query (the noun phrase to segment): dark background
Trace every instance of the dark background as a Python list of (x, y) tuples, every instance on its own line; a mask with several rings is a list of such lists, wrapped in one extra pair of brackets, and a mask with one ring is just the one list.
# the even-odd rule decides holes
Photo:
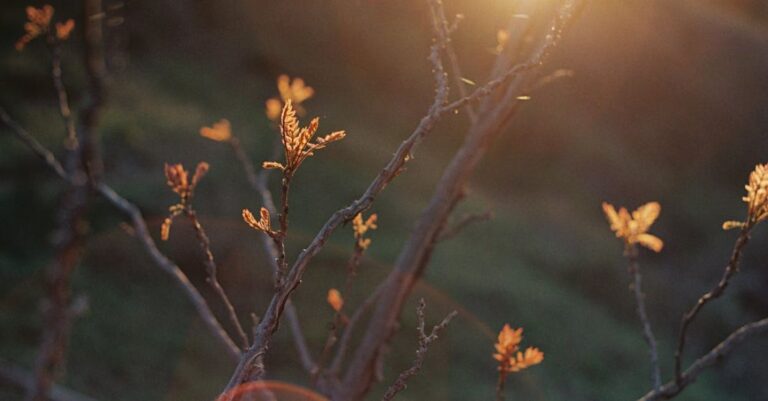
[[(457, 308), (461, 314), (431, 350), (424, 370), (399, 399), (492, 399), (496, 372), (491, 355), (495, 334), (504, 323), (525, 327), (524, 345), (538, 345), (547, 355), (543, 364), (510, 378), (511, 400), (632, 400), (649, 389), (646, 350), (634, 309), (620, 243), (612, 237), (599, 206), (603, 200), (633, 208), (651, 199), (662, 203), (662, 216), (652, 229), (667, 245), (661, 254), (641, 253), (650, 316), (659, 340), (665, 380), (671, 379), (673, 346), (681, 313), (718, 280), (736, 235), (719, 229), (722, 221), (744, 217), (743, 187), (754, 164), (768, 161), (768, 7), (764, 1), (625, 0), (592, 2), (574, 25), (546, 69), (571, 69), (574, 75), (536, 92), (480, 167), (461, 212), (495, 211), (494, 220), (473, 227), (439, 248), (417, 295), (427, 298), (431, 320)], [(321, 116), (321, 131), (347, 129), (348, 137), (305, 163), (293, 186), (291, 256), (303, 247), (331, 213), (360, 193), (426, 111), (433, 89), (427, 55), (431, 32), (425, 3), (405, 0), (271, 1), (157, 1), (109, 2), (107, 40), (112, 78), (109, 103), (101, 127), (109, 183), (142, 207), (155, 232), (175, 196), (164, 184), (163, 162), (211, 163), (211, 171), (199, 188), (196, 206), (210, 232), (223, 281), (242, 313), (263, 311), (271, 293), (267, 268), (262, 262), (257, 235), (240, 221), (239, 210), (260, 205), (227, 147), (198, 137), (199, 127), (227, 117), (256, 163), (267, 159), (276, 133), (263, 114), (264, 100), (277, 94), (273, 81), (281, 72), (304, 77), (318, 92), (306, 105), (310, 115)], [(223, 387), (233, 367), (175, 285), (147, 259), (138, 244), (118, 226), (119, 218), (104, 202), (95, 203), (86, 258), (75, 277), (75, 292), (88, 297), (90, 310), (75, 323), (64, 385), (102, 400), (209, 400)], [(63, 185), (6, 131), (0, 137), (0, 356), (5, 362), (30, 367), (41, 330), (39, 309), (43, 271), (50, 261), (53, 215)], [(447, 160), (460, 143), (468, 122), (462, 115), (446, 119), (420, 148), (407, 172), (384, 192), (374, 207), (380, 222), (357, 285), (346, 301), (355, 305), (386, 274)], [(63, 130), (48, 72), (48, 55), (40, 42), (19, 53), (12, 46), (22, 32), (25, 3), (13, 0), (0, 5), (0, 102), (50, 148), (61, 149)], [(739, 326), (768, 314), (767, 228), (758, 228), (728, 295), (707, 308), (693, 327), (687, 362), (707, 350)], [(680, 400), (768, 400), (768, 340), (762, 338), (746, 344), (687, 390)], [(445, 0), (449, 13), (467, 16), (454, 40), (467, 78), (483, 83), (492, 60), (496, 33), (514, 13), (511, 0)], [(350, 228), (339, 231), (313, 265), (294, 298), (316, 354), (322, 345), (332, 313), (324, 301), (327, 288), (342, 286), (345, 261), (353, 244)], [(200, 255), (188, 224), (175, 224), (171, 241), (160, 246), (209, 294)], [(306, 386), (284, 329), (268, 361), (272, 377)], [(388, 382), (411, 361), (415, 347), (413, 308), (409, 305), (386, 371)], [(85, 85), (77, 39), (65, 44), (65, 77), (75, 104), (80, 103)], [(77, 2), (58, 2), (56, 18), (79, 18)], [(0, 386), (0, 398), (17, 399), (20, 392)]]

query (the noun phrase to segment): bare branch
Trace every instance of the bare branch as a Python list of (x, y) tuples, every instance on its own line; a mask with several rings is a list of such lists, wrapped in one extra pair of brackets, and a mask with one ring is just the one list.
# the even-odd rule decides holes
[(638, 401), (651, 401), (671, 399), (677, 395), (696, 380), (698, 376), (708, 368), (712, 367), (719, 361), (728, 356), (738, 345), (751, 338), (768, 332), (768, 317), (764, 319), (747, 324), (732, 333), (723, 341), (713, 348), (706, 354), (698, 359), (686, 370), (680, 375), (679, 379), (672, 380), (663, 385), (658, 391), (654, 390), (641, 397)]
[[(35, 379), (29, 371), (20, 367), (14, 366), (0, 360), (0, 381), (5, 381), (13, 385), (23, 388), (29, 388)], [(95, 399), (59, 385), (53, 384), (51, 388), (50, 392), (45, 401), (96, 401)]]
[(366, 312), (374, 303), (384, 287), (381, 283), (361, 305), (357, 308), (348, 321), (338, 345), (336, 354), (330, 368), (330, 372), (335, 375), (339, 372), (351, 340), (355, 325), (360, 321)]
[[(342, 399), (356, 399), (366, 392), (370, 386), (379, 349), (395, 332), (397, 319), (408, 296), (430, 260), (436, 241), (473, 171), (494, 139), (501, 134), (506, 125), (505, 115), (517, 105), (516, 101), (483, 109), (477, 123), (471, 127), (462, 146), (454, 156), (439, 181), (428, 205), (416, 222), (410, 238), (403, 247), (393, 270), (385, 281), (385, 288), (377, 303), (365, 333), (350, 363), (343, 381), (338, 390)], [(566, 1), (553, 20), (551, 31), (555, 33), (542, 38), (538, 50), (534, 52), (531, 61), (511, 68), (500, 77), (479, 88), (467, 97), (441, 109), (441, 111), (452, 111), (469, 101), (491, 95), (497, 89), (520, 74), (541, 64), (559, 40), (561, 32), (573, 16), (581, 1)], [(528, 73), (516, 80), (509, 90), (519, 89), (527, 85)]]
[[(229, 142), (246, 175), (247, 180), (252, 188), (260, 197), (263, 205), (273, 216), (277, 213), (276, 208), (272, 194), (268, 187), (268, 181), (271, 170), (263, 169), (258, 173), (250, 158), (246, 154), (238, 138), (233, 136)], [(297, 311), (290, 298), (285, 305), (285, 314), (291, 334), (303, 368), (309, 373), (313, 371), (315, 364), (308, 347), (306, 339), (303, 333)], [(278, 250), (272, 238), (265, 233), (261, 233), (260, 238), (270, 266), (276, 281), (279, 267), (278, 260)], [(275, 155), (271, 159), (276, 159), (281, 150), (280, 141), (275, 142), (274, 151)]]
[(642, 290), (642, 278), (638, 262), (638, 251), (636, 245), (628, 245), (625, 253), (629, 263), (628, 271), (633, 280), (631, 286), (635, 299), (638, 316), (641, 322), (643, 329), (643, 335), (649, 349), (649, 355), (651, 366), (651, 379), (654, 390), (658, 391), (661, 385), (661, 374), (659, 364), (656, 340), (651, 327), (650, 321), (647, 315), (645, 303), (645, 296)]
[(52, 57), (51, 62), (51, 75), (58, 100), (59, 110), (61, 116), (64, 122), (66, 130), (66, 139), (65, 144), (67, 149), (72, 150), (76, 149), (79, 145), (75, 121), (69, 103), (69, 98), (63, 80), (63, 74), (61, 62), (61, 47), (59, 43), (53, 43), (50, 47)]
[(218, 269), (212, 252), (210, 246), (210, 240), (191, 205), (188, 205), (185, 210), (186, 215), (192, 223), (198, 239), (199, 244), (205, 256), (204, 264), (206, 265), (208, 276), (207, 280), (221, 300), (224, 304), (231, 322), (235, 328), (240, 339), (243, 350), (249, 346), (249, 342), (236, 313), (235, 308), (218, 280), (217, 273)]
[(154, 263), (173, 278), (176, 283), (183, 289), (207, 327), (223, 344), (232, 358), (239, 357), (240, 351), (221, 325), (211, 310), (206, 301), (181, 269), (163, 254), (157, 247), (147, 228), (146, 223), (139, 209), (104, 183), (98, 183), (94, 189), (116, 208), (126, 215), (135, 230), (135, 234)]
[(682, 360), (686, 339), (687, 333), (689, 326), (704, 306), (711, 301), (721, 296), (728, 285), (730, 280), (739, 271), (739, 264), (742, 252), (749, 240), (751, 229), (755, 226), (747, 224), (743, 227), (734, 245), (729, 262), (725, 268), (722, 278), (714, 288), (702, 296), (692, 308), (687, 312), (682, 317), (677, 346), (675, 354), (675, 375), (676, 381), (680, 382), (683, 378), (682, 371)]
[(464, 216), (457, 222), (451, 226), (445, 227), (438, 237), (437, 242), (445, 241), (453, 238), (456, 236), (469, 226), (473, 224), (487, 221), (493, 218), (494, 214), (490, 210), (482, 213), (478, 213), (468, 214)]
[[(467, 92), (457, 55), (450, 39), (450, 35), (458, 29), (458, 24), (462, 19), (461, 15), (456, 17), (453, 25), (449, 26), (444, 9), (442, 0), (430, 0), (429, 3), (431, 9), (435, 27), (445, 39), (445, 48), (444, 50), (450, 64), (453, 74), (454, 82), (459, 92), (461, 98), (467, 97)], [(472, 105), (468, 103), (465, 107), (471, 122), (475, 123), (477, 119), (477, 115)]]
[[(146, 223), (138, 207), (128, 201), (117, 193), (110, 187), (103, 183), (94, 183), (94, 189), (111, 204), (125, 215), (130, 221), (136, 235), (154, 263), (162, 270), (169, 274), (184, 291), (209, 329), (223, 344), (231, 356), (236, 359), (240, 356), (239, 349), (223, 329), (204, 299), (181, 269), (163, 254), (157, 247), (147, 228)], [(45, 148), (17, 123), (3, 111), (0, 115), (4, 124), (22, 141), (30, 146), (35, 153), (39, 156), (59, 175), (59, 169), (55, 168), (62, 165), (50, 151)], [(64, 173), (61, 177), (68, 182), (72, 182), (76, 179)]]
[(63, 166), (58, 160), (55, 155), (51, 152), (19, 124), (9, 116), (5, 109), (0, 106), (0, 121), (16, 135), (16, 137), (32, 150), (34, 154), (43, 160), (57, 175), (68, 183), (75, 183), (82, 184), (86, 178), (81, 175), (77, 177), (71, 177), (65, 170)]
[(424, 310), (427, 305), (422, 297), (417, 308), (418, 325), (417, 327), (419, 339), (419, 346), (416, 352), (416, 357), (413, 362), (411, 367), (400, 374), (396, 381), (389, 387), (381, 401), (388, 401), (394, 398), (400, 392), (406, 388), (408, 380), (419, 372), (423, 365), (429, 345), (437, 339), (439, 334), (450, 322), (458, 313), (454, 310), (446, 316), (440, 323), (432, 328), (431, 332), (427, 335), (425, 331), (425, 315)]

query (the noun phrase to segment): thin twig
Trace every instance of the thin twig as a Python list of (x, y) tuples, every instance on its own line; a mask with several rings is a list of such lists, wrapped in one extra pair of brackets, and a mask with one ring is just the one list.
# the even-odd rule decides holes
[[(274, 216), (277, 212), (272, 194), (268, 187), (268, 181), (271, 170), (263, 168), (258, 174), (254, 165), (245, 152), (238, 138), (234, 136), (230, 139), (230, 144), (245, 173), (250, 186), (259, 196), (264, 207)], [(302, 367), (310, 374), (314, 368), (315, 363), (311, 354), (305, 337), (303, 333), (297, 311), (292, 301), (288, 300), (285, 307), (285, 315)], [(263, 232), (261, 236), (263, 248), (274, 277), (277, 281), (278, 268), (278, 251), (272, 238)], [(276, 141), (274, 148), (275, 156), (271, 159), (276, 159), (281, 150), (280, 141)]]
[(662, 386), (658, 391), (653, 390), (637, 400), (639, 401), (651, 401), (671, 399), (680, 393), (688, 386), (694, 382), (700, 374), (727, 356), (741, 343), (752, 337), (760, 335), (764, 333), (768, 333), (768, 317), (764, 319), (747, 324), (732, 333), (723, 341), (709, 351), (709, 352), (698, 359), (686, 370), (681, 374), (679, 379), (673, 379)]
[(396, 395), (407, 387), (407, 383), (410, 378), (418, 373), (422, 367), (430, 344), (438, 339), (438, 335), (450, 322), (458, 313), (454, 310), (446, 316), (440, 323), (434, 326), (428, 335), (425, 331), (425, 311), (426, 304), (423, 298), (419, 302), (417, 309), (419, 346), (416, 351), (416, 356), (410, 368), (402, 372), (394, 383), (388, 389), (382, 399), (382, 401), (388, 401), (393, 399)]
[(381, 283), (370, 295), (356, 310), (349, 319), (345, 327), (337, 348), (336, 354), (330, 366), (330, 372), (334, 375), (338, 374), (344, 359), (345, 355), (350, 343), (355, 325), (359, 322), (374, 303), (384, 287)]
[[(461, 18), (457, 16), (452, 26), (449, 27), (442, 1), (443, 0), (430, 0), (429, 2), (432, 12), (433, 18), (445, 38), (445, 46), (444, 50), (450, 64), (451, 69), (453, 73), (454, 82), (461, 98), (467, 97), (467, 91), (461, 70), (459, 61), (451, 40), (450, 35), (456, 31)], [(472, 124), (476, 123), (477, 115), (471, 103), (466, 103), (465, 108)]]
[[(374, 366), (380, 347), (390, 339), (396, 330), (396, 321), (408, 296), (429, 262), (438, 237), (472, 173), (493, 140), (502, 133), (506, 122), (500, 119), (511, 105), (498, 104), (494, 110), (484, 110), (489, 116), (481, 115), (477, 124), (471, 127), (462, 146), (456, 153), (437, 184), (429, 204), (416, 222), (409, 239), (403, 247), (392, 271), (386, 280), (386, 287), (379, 298), (364, 335), (352, 358), (343, 381), (338, 390), (342, 399), (358, 399), (370, 388)], [(566, 2), (553, 19), (551, 33), (541, 40), (538, 50), (534, 51), (530, 61), (505, 71), (500, 78), (494, 79), (465, 98), (440, 109), (450, 111), (463, 106), (466, 102), (492, 94), (494, 90), (523, 72), (538, 66), (545, 60), (561, 37), (560, 33), (572, 18), (582, 1), (575, 0)]]
[[(124, 214), (130, 221), (136, 235), (154, 263), (162, 270), (169, 274), (184, 291), (209, 329), (223, 344), (231, 356), (236, 359), (240, 356), (240, 350), (223, 329), (205, 300), (180, 268), (164, 255), (157, 247), (147, 228), (146, 223), (139, 208), (121, 196), (105, 183), (94, 183), (94, 189), (114, 207)], [(58, 161), (54, 155), (4, 112), (0, 112), (3, 123), (23, 142), (29, 145), (30, 149), (67, 182), (74, 182), (75, 178), (66, 174)], [(60, 172), (64, 172), (62, 176)]]
[(750, 232), (753, 227), (751, 224), (746, 224), (742, 229), (734, 245), (729, 261), (724, 270), (722, 278), (714, 288), (699, 298), (695, 305), (683, 315), (680, 328), (677, 347), (675, 353), (675, 380), (679, 382), (683, 380), (682, 367), (682, 360), (686, 339), (687, 333), (689, 326), (704, 306), (711, 301), (721, 296), (728, 285), (731, 278), (738, 272), (741, 255), (750, 238)]
[(633, 280), (631, 287), (635, 298), (637, 312), (643, 328), (643, 336), (647, 344), (651, 366), (651, 379), (654, 390), (659, 390), (661, 383), (661, 377), (656, 340), (652, 330), (650, 321), (647, 315), (645, 301), (645, 296), (642, 290), (642, 278), (638, 262), (638, 251), (636, 245), (628, 245), (625, 253), (629, 263), (628, 271)]
[(58, 101), (59, 109), (60, 114), (64, 122), (66, 130), (66, 138), (65, 145), (68, 150), (73, 150), (79, 146), (75, 120), (69, 102), (69, 97), (63, 79), (63, 74), (61, 62), (61, 46), (57, 41), (49, 46), (52, 55), (51, 64), (51, 74)]
[(469, 226), (473, 224), (487, 221), (493, 218), (493, 212), (489, 211), (482, 213), (476, 213), (465, 215), (457, 222), (450, 226), (444, 228), (436, 240), (439, 242), (445, 241), (453, 238)]
[(207, 280), (225, 306), (231, 323), (234, 326), (241, 341), (242, 347), (245, 350), (249, 345), (249, 341), (238, 318), (235, 308), (218, 280), (217, 273), (218, 269), (212, 252), (210, 246), (210, 240), (191, 205), (187, 205), (184, 212), (194, 227), (199, 244), (205, 256), (204, 264), (205, 263), (208, 275)]

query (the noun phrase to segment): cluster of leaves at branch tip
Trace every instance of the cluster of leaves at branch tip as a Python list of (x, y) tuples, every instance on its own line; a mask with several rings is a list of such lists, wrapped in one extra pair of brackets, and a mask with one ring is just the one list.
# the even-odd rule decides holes
[(631, 246), (637, 244), (641, 245), (655, 252), (660, 252), (663, 247), (663, 241), (659, 238), (647, 232), (659, 216), (661, 209), (659, 202), (650, 202), (643, 205), (638, 208), (630, 214), (626, 208), (622, 207), (617, 212), (613, 205), (603, 201), (602, 207), (610, 225), (611, 230), (615, 233), (616, 237), (622, 239), (626, 245)]
[(340, 313), (344, 305), (344, 300), (340, 292), (334, 288), (330, 288), (327, 294), (326, 300), (327, 302), (335, 312)]
[(269, 119), (276, 122), (280, 117), (282, 110), (286, 102), (291, 101), (299, 114), (302, 117), (305, 113), (302, 103), (312, 97), (315, 93), (313, 88), (306, 85), (304, 80), (298, 77), (291, 79), (288, 75), (282, 74), (277, 79), (277, 88), (279, 93), (279, 97), (270, 98), (266, 102), (266, 114)]
[(758, 164), (750, 174), (748, 183), (745, 187), (747, 194), (742, 199), (748, 206), (746, 221), (727, 221), (723, 223), (723, 229), (727, 230), (739, 228), (752, 227), (756, 224), (762, 221), (768, 220), (768, 163), (764, 164)]
[(52, 30), (51, 23), (55, 10), (51, 5), (45, 5), (40, 8), (29, 6), (26, 9), (27, 21), (24, 25), (25, 34), (16, 42), (15, 47), (18, 51), (22, 51), (29, 43), (38, 37), (42, 36), (46, 36), (48, 41), (53, 44), (67, 40), (75, 26), (74, 20), (68, 19), (64, 22), (56, 22)]
[(507, 374), (520, 371), (532, 366), (539, 364), (543, 361), (544, 355), (537, 347), (527, 347), (524, 352), (520, 350), (520, 344), (523, 338), (523, 328), (512, 329), (509, 324), (505, 324), (499, 333), (495, 346), (496, 352), (493, 357), (498, 363), (498, 370), (503, 374)]
[(165, 164), (164, 168), (167, 184), (173, 191), (179, 195), (179, 203), (173, 205), (169, 207), (169, 215), (163, 222), (161, 228), (161, 239), (164, 241), (168, 240), (172, 223), (175, 218), (184, 212), (189, 205), (194, 193), (196, 186), (209, 170), (209, 164), (205, 162), (199, 162), (194, 173), (190, 179), (189, 173), (182, 164)]
[(336, 131), (324, 136), (319, 137), (312, 141), (319, 127), (319, 118), (315, 117), (306, 127), (301, 127), (291, 100), (286, 101), (281, 113), (279, 126), (285, 157), (284, 163), (280, 163), (275, 161), (267, 161), (263, 163), (263, 168), (268, 169), (278, 169), (282, 170), (285, 176), (290, 177), (307, 158), (314, 155), (314, 151), (325, 148), (329, 144), (343, 139), (346, 135), (345, 131)]
[(370, 215), (367, 219), (363, 219), (362, 213), (358, 213), (352, 220), (353, 233), (356, 241), (356, 247), (361, 250), (365, 250), (371, 245), (371, 238), (365, 238), (365, 234), (370, 230), (375, 230), (377, 227), (377, 215), (374, 213)]

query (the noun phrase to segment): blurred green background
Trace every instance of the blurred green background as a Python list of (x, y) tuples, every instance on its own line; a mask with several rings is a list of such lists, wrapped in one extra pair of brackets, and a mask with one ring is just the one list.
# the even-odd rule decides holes
[[(472, 227), (440, 247), (414, 298), (426, 297), (430, 320), (458, 308), (460, 315), (429, 353), (425, 367), (398, 399), (491, 400), (496, 373), (491, 354), (495, 334), (504, 323), (525, 327), (524, 345), (536, 345), (545, 352), (545, 363), (509, 379), (509, 400), (634, 400), (649, 389), (646, 350), (636, 318), (620, 243), (612, 236), (599, 207), (603, 200), (633, 208), (652, 199), (662, 203), (662, 216), (653, 229), (667, 244), (659, 256), (644, 251), (641, 258), (650, 316), (658, 336), (665, 380), (671, 378), (672, 351), (681, 313), (718, 280), (736, 235), (720, 230), (721, 221), (743, 217), (742, 188), (753, 165), (768, 161), (768, 6), (761, 0), (593, 0), (559, 47), (547, 70), (570, 69), (574, 75), (536, 92), (480, 167), (459, 213), (493, 210), (495, 219)], [(349, 137), (307, 161), (294, 182), (289, 254), (296, 255), (332, 212), (359, 195), (427, 109), (433, 89), (427, 55), (431, 32), (425, 3), (411, 0), (245, 1), (159, 0), (148, 2), (107, 0), (110, 98), (101, 126), (108, 182), (141, 207), (156, 234), (167, 207), (177, 200), (164, 183), (162, 163), (208, 161), (213, 167), (197, 191), (196, 206), (208, 230), (220, 265), (222, 284), (231, 292), (244, 319), (265, 309), (271, 287), (256, 233), (240, 222), (240, 209), (260, 206), (227, 146), (200, 138), (198, 128), (227, 117), (255, 163), (268, 159), (276, 133), (264, 115), (264, 100), (276, 95), (275, 78), (282, 72), (303, 77), (318, 93), (306, 105), (310, 116), (321, 116), (321, 132), (346, 129)], [(88, 250), (75, 276), (75, 293), (87, 296), (91, 308), (75, 324), (63, 385), (101, 400), (212, 400), (234, 368), (173, 282), (149, 262), (135, 240), (119, 227), (120, 217), (101, 200), (92, 208)], [(63, 185), (5, 130), (0, 142), (0, 360), (30, 368), (39, 338), (43, 271), (50, 262), (53, 216)], [(350, 306), (360, 301), (387, 272), (468, 124), (463, 114), (447, 118), (421, 147), (406, 172), (384, 192), (374, 207), (380, 222), (353, 293), (345, 295)], [(0, 7), (0, 102), (48, 147), (61, 150), (63, 132), (48, 72), (49, 56), (40, 42), (19, 53), (12, 46), (22, 32), (25, 1), (5, 0)], [(725, 297), (708, 308), (694, 325), (687, 361), (707, 350), (739, 326), (768, 314), (767, 227), (760, 227), (745, 255), (742, 270)], [(493, 60), (496, 33), (514, 13), (513, 0), (445, 0), (449, 13), (466, 16), (454, 40), (467, 78), (482, 83)], [(766, 400), (768, 338), (744, 345), (680, 396), (680, 400)], [(339, 231), (308, 272), (295, 300), (315, 354), (321, 349), (333, 313), (324, 302), (327, 288), (343, 286), (345, 261), (353, 245), (350, 227)], [(210, 298), (201, 257), (189, 225), (180, 222), (163, 248)], [(415, 349), (414, 308), (408, 305), (385, 372), (387, 380), (373, 391), (378, 395), (411, 360)], [(308, 385), (284, 329), (268, 359), (271, 378)], [(65, 44), (65, 78), (76, 106), (84, 99), (85, 81), (77, 39)], [(55, 1), (58, 18), (79, 17), (78, 2)], [(20, 391), (2, 383), (0, 399), (20, 399)]]

